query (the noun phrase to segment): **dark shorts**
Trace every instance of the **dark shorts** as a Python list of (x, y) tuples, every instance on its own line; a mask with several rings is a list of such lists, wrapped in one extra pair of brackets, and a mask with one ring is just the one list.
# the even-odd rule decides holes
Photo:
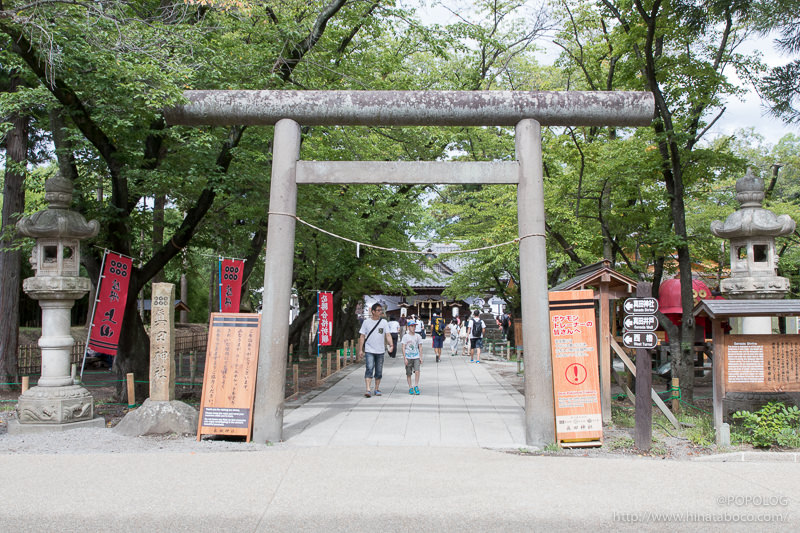
[(442, 335), (433, 335), (432, 338), (433, 344), (433, 348), (442, 348), (443, 346), (444, 340), (444, 336)]
[(475, 348), (482, 349), (483, 349), (483, 338), (471, 338), (470, 341), (470, 346), (473, 350)]

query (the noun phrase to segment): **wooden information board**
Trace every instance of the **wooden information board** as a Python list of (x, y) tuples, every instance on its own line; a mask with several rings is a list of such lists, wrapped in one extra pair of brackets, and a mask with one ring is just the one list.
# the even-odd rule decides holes
[(556, 428), (556, 441), (563, 447), (600, 446), (603, 438), (597, 343), (597, 334), (593, 291), (588, 290), (550, 292), (550, 332), (551, 336)]
[(725, 361), (723, 366), (725, 390), (732, 392), (800, 392), (800, 335), (726, 335), (724, 345)]
[(212, 313), (210, 323), (197, 436), (199, 441), (202, 434), (238, 435), (246, 437), (246, 441), (250, 442), (252, 431), (252, 409), (254, 401), (260, 333), (261, 315), (257, 314), (225, 313)]

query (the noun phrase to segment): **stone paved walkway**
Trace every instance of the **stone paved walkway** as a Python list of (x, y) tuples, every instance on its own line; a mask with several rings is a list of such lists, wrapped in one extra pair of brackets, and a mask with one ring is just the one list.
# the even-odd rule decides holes
[(441, 362), (437, 364), (430, 348), (426, 347), (421, 373), (420, 395), (409, 395), (403, 360), (386, 357), (381, 385), (382, 396), (365, 397), (364, 364), (357, 365), (340, 381), (310, 400), (295, 407), (290, 402), (284, 417), (284, 439), (288, 445), (309, 446), (348, 445), (475, 447), (504, 449), (525, 447), (523, 396), (494, 377), (485, 364), (469, 363), (468, 357), (443, 355)]

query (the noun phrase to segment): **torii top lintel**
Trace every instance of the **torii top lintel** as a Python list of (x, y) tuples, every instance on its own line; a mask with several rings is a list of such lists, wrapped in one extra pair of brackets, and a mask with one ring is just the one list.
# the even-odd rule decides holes
[(525, 119), (535, 119), (543, 126), (645, 126), (650, 124), (654, 110), (654, 98), (651, 92), (571, 91), (287, 91), (210, 90), (206, 91), (187, 91), (183, 93), (190, 103), (165, 110), (166, 121), (172, 125), (272, 125), (284, 118), (292, 119), (302, 125), (471, 126), (513, 126)]

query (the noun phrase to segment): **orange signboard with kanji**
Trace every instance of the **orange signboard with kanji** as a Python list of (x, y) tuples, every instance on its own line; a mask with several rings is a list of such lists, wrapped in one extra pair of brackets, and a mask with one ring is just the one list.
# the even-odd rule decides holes
[(250, 441), (252, 430), (252, 411), (254, 400), (259, 346), (261, 318), (260, 314), (222, 313), (213, 313), (211, 316), (199, 417), (197, 439), (203, 434), (237, 435), (246, 437), (246, 441)]
[(565, 447), (601, 445), (603, 436), (600, 397), (599, 374), (594, 294), (591, 290), (550, 292), (550, 332), (551, 336), (556, 430), (556, 442)]

